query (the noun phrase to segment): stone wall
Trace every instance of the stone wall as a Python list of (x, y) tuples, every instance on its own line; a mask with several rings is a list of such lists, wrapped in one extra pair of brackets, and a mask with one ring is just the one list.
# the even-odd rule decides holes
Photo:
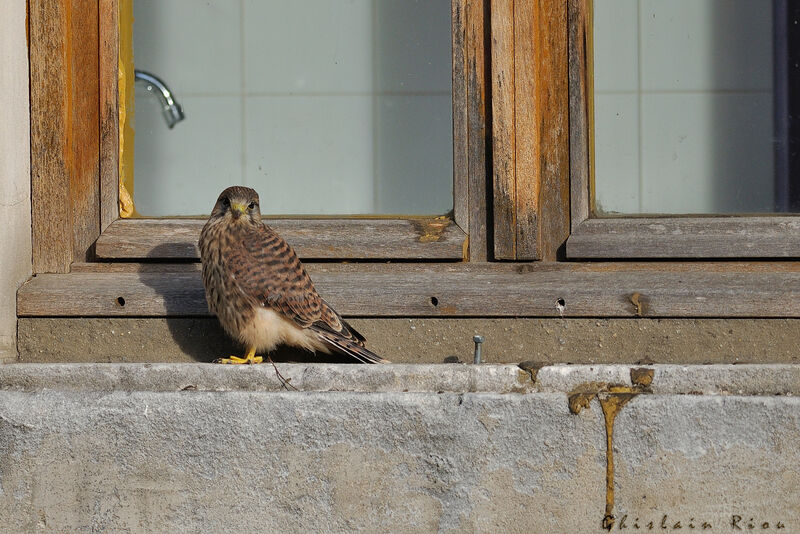
[(0, 5), (0, 108), (2, 115), (0, 122), (0, 227), (2, 233), (0, 237), (0, 362), (16, 360), (16, 289), (31, 275), (30, 164), (28, 58), (26, 38), (26, 14), (27, 2), (23, 0), (4, 0)]
[[(692, 531), (737, 532), (746, 530), (800, 532), (800, 400), (800, 370), (795, 366), (657, 366), (633, 370), (626, 366), (599, 366), (391, 365), (384, 366), (280, 364), (281, 381), (272, 366), (219, 366), (199, 364), (107, 364), (0, 365), (0, 513), (6, 531), (223, 532), (515, 532)], [(606, 447), (611, 430), (613, 458)]]

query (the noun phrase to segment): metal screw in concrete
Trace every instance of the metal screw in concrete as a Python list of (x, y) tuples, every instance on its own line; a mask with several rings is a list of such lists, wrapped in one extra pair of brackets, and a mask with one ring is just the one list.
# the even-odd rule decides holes
[(474, 355), (474, 364), (481, 364), (481, 352), (482, 344), (484, 341), (484, 337), (480, 335), (474, 335), (473, 340), (475, 344)]

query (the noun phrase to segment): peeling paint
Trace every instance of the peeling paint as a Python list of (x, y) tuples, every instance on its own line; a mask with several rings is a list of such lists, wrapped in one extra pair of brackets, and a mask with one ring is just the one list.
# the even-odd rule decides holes
[(119, 3), (119, 37), (120, 35), (118, 66), (119, 116), (119, 207), (120, 217), (125, 218), (137, 216), (133, 200), (134, 182), (134, 138), (135, 134), (134, 125), (135, 106), (134, 85), (133, 30), (133, 2), (129, 0), (124, 0)]
[(447, 216), (442, 216), (432, 219), (410, 220), (419, 236), (418, 241), (422, 243), (437, 242), (442, 236), (446, 228), (452, 224), (452, 219)]
[(630, 301), (635, 307), (635, 312), (637, 316), (642, 317), (645, 312), (645, 303), (642, 296), (639, 292), (635, 292), (630, 296)]

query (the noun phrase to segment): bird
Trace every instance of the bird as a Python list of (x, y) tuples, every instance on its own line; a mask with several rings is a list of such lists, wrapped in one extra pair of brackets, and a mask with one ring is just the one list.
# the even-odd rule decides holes
[(310, 277), (292, 247), (270, 227), (262, 222), (258, 194), (254, 189), (242, 186), (232, 186), (225, 189), (218, 197), (209, 218), (201, 232), (198, 244), (201, 256), (203, 280), (208, 307), (228, 334), (246, 347), (245, 357), (218, 358), (215, 363), (252, 364), (262, 363), (264, 358), (255, 354), (261, 352), (268, 354), (280, 344), (298, 347), (311, 352), (346, 355), (361, 363), (390, 363), (365, 347), (365, 338), (344, 320), (317, 292)]

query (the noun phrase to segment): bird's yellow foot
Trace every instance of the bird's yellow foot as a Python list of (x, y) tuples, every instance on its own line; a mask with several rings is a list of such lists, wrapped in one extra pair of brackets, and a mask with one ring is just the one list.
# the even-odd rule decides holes
[(263, 362), (263, 358), (260, 356), (255, 356), (251, 358), (246, 357), (242, 358), (234, 356), (231, 356), (227, 358), (219, 358), (214, 360), (213, 363), (222, 364), (259, 364)]
[(255, 355), (255, 349), (249, 349), (247, 353), (244, 357), (231, 356), (227, 358), (219, 358), (214, 360), (213, 363), (224, 364), (259, 364), (263, 362), (263, 357)]

